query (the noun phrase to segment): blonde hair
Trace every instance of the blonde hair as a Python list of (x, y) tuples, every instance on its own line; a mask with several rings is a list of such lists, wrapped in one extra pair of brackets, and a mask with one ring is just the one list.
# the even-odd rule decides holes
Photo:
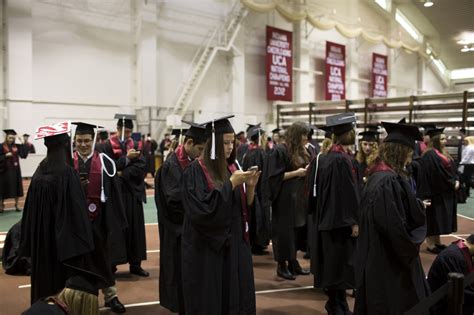
[(58, 295), (58, 299), (67, 305), (70, 315), (99, 315), (99, 311), (98, 298), (96, 295), (92, 294), (82, 291), (68, 288), (64, 288)]
[(464, 140), (467, 144), (468, 145), (474, 145), (474, 136), (467, 136), (469, 137), (465, 137)]

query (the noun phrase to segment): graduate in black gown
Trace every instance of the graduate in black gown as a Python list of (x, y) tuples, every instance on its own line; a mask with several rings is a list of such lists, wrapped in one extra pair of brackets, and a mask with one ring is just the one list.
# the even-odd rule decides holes
[(388, 134), (379, 149), (378, 158), (368, 170), (369, 177), (362, 193), (359, 222), (360, 235), (358, 239), (355, 257), (355, 269), (357, 288), (355, 307), (355, 314), (366, 315), (386, 314), (391, 315), (400, 315), (407, 311), (427, 295), (428, 291), (422, 266), (419, 255), (419, 246), (423, 243), (426, 231), (424, 203), (416, 197), (415, 191), (409, 181), (409, 175), (405, 167), (411, 160), (415, 145), (415, 140), (422, 140), (417, 126), (403, 123), (391, 123), (381, 122)]
[(158, 146), (157, 142), (153, 139), (151, 139), (151, 135), (152, 134), (148, 133), (145, 141), (144, 142), (144, 154), (146, 161), (146, 174), (150, 173), (154, 178), (155, 175), (155, 152), (158, 147)]
[[(466, 276), (474, 272), (473, 260), (474, 256), (474, 234), (472, 234), (465, 240), (459, 240), (454, 242), (439, 254), (434, 261), (428, 273), (428, 282), (433, 293), (449, 280), (448, 273), (459, 273)], [(474, 314), (474, 285), (472, 284), (464, 288), (464, 294), (463, 315), (470, 315)], [(444, 299), (430, 309), (432, 310), (432, 315), (443, 315), (447, 314), (447, 303), (446, 299)]]
[(182, 235), (182, 269), (183, 289), (186, 314), (222, 314), (243, 314), (256, 314), (255, 291), (252, 258), (249, 240), (249, 212), (253, 208), (255, 189), (261, 171), (239, 171), (235, 163), (235, 136), (234, 131), (228, 119), (233, 115), (208, 122), (206, 128), (207, 141), (201, 158), (194, 160), (185, 170), (183, 176), (183, 203), (185, 211)]
[(440, 235), (447, 234), (457, 231), (457, 201), (456, 192), (459, 188), (460, 184), (455, 162), (446, 149), (447, 138), (443, 132), (445, 128), (435, 128), (429, 130), (430, 141), (428, 147), (423, 153), (420, 161), (425, 179), (422, 185), (418, 186), (419, 194), (422, 198), (431, 200), (431, 205), (426, 209), (427, 225), (427, 247), (428, 251), (437, 254), (447, 246), (441, 244)]
[[(265, 254), (265, 250), (269, 243), (271, 230), (270, 207), (262, 207), (262, 201), (261, 180), (259, 180), (256, 188), (255, 211), (251, 212), (250, 227), (250, 241), (252, 248), (252, 253), (256, 255), (261, 255)], [(265, 131), (261, 128), (260, 123), (253, 127), (246, 133), (249, 141), (248, 148), (243, 158), (243, 162), (242, 166), (243, 170), (248, 170), (252, 167), (258, 167), (258, 170), (263, 170), (266, 157), (266, 154), (262, 147), (262, 140), (265, 135)]]
[(184, 122), (191, 126), (186, 132), (183, 144), (178, 146), (175, 151), (169, 154), (166, 160), (158, 171), (155, 178), (155, 201), (157, 209), (160, 241), (160, 266), (159, 285), (160, 305), (168, 309), (173, 312), (185, 313), (182, 285), (181, 268), (181, 239), (184, 214), (182, 179), (183, 173), (185, 169), (192, 161), (200, 156), (203, 150), (206, 139), (204, 135), (205, 127), (189, 122)]
[(59, 292), (65, 285), (66, 280), (72, 275), (78, 273), (89, 275), (95, 278), (95, 274), (84, 266), (84, 257), (94, 250), (94, 244), (91, 224), (87, 215), (86, 199), (82, 189), (78, 173), (70, 165), (70, 139), (66, 132), (70, 130), (69, 124), (64, 123), (59, 131), (52, 135), (41, 132), (37, 137), (44, 137), (45, 144), (48, 149), (46, 158), (39, 165), (32, 178), (28, 191), (22, 217), (20, 253), (25, 257), (31, 257), (31, 303)]
[(312, 196), (315, 200), (309, 202), (316, 205), (310, 210), (313, 214), (313, 229), (311, 242), (311, 271), (314, 276), (314, 286), (324, 289), (329, 298), (325, 308), (329, 314), (350, 314), (347, 304), (345, 290), (354, 288), (353, 256), (358, 229), (359, 196), (358, 171), (356, 162), (348, 152), (348, 147), (354, 144), (355, 138), (355, 117), (352, 112), (326, 117), (327, 126), (333, 134), (332, 138), (333, 144), (327, 153), (320, 156), (317, 168), (315, 164), (318, 160), (314, 159), (309, 169), (315, 170), (315, 174), (311, 174), (309, 182), (314, 183)]
[(87, 214), (92, 227), (94, 243), (95, 247), (89, 258), (89, 268), (94, 270), (98, 274), (102, 276), (101, 280), (94, 284), (97, 289), (101, 289), (104, 294), (105, 306), (109, 307), (116, 313), (125, 313), (125, 308), (118, 298), (110, 255), (109, 238), (111, 234), (122, 234), (127, 225), (118, 177), (115, 173), (115, 163), (94, 149), (94, 139), (96, 135), (95, 129), (102, 127), (79, 122), (73, 124), (77, 125), (74, 140), (76, 150), (73, 156), (73, 166), (80, 176), (82, 187), (87, 199)]
[(25, 133), (24, 135), (23, 133), (23, 140), (22, 142), (25, 147), (25, 150), (27, 150), (29, 155), (29, 153), (35, 154), (36, 152), (35, 148), (33, 144), (34, 143), (29, 142), (29, 139), (30, 135)]
[[(120, 181), (121, 190), (128, 224), (128, 228), (122, 237), (113, 234), (111, 240), (112, 246), (112, 263), (116, 265), (120, 264), (129, 263), (130, 267), (130, 273), (145, 277), (149, 277), (149, 273), (141, 267), (141, 262), (147, 258), (146, 251), (146, 245), (145, 224), (143, 208), (143, 202), (146, 202), (146, 196), (144, 178), (145, 178), (146, 166), (145, 160), (138, 145), (131, 137), (133, 126), (134, 115), (116, 114), (115, 118), (118, 119), (117, 126), (117, 134), (109, 138), (104, 145), (104, 152), (115, 161), (116, 166)], [(125, 249), (126, 257), (122, 256)]]
[(23, 196), (23, 185), (20, 165), (19, 160), (21, 158), (26, 158), (28, 154), (28, 149), (23, 145), (19, 145), (15, 144), (15, 141), (17, 133), (12, 129), (3, 130), (6, 135), (5, 140), (0, 147), (0, 213), (4, 211), (4, 199), (15, 198), (15, 207), (16, 211), (20, 211), (18, 204), (18, 198)]
[(359, 171), (360, 183), (364, 184), (367, 178), (367, 174), (366, 173), (369, 161), (372, 157), (377, 155), (379, 136), (380, 133), (377, 130), (378, 126), (369, 126), (368, 130), (360, 133), (361, 138), (359, 141), (359, 150), (356, 154), (355, 158), (358, 163)]
[(295, 275), (308, 275), (309, 271), (302, 268), (299, 263), (296, 256), (298, 248), (298, 231), (306, 228), (306, 223), (308, 211), (305, 194), (305, 185), (306, 168), (309, 163), (310, 156), (305, 147), (309, 130), (307, 124), (297, 121), (288, 128), (278, 144), (269, 155), (264, 170), (262, 181), (264, 204), (270, 203), (272, 207), (272, 243), (274, 259), (277, 263), (277, 275), (288, 280), (295, 280)]

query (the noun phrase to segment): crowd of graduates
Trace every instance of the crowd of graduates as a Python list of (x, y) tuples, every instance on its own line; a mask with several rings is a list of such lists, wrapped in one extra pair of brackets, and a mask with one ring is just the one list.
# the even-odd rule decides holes
[[(271, 245), (277, 276), (288, 281), (313, 274), (315, 287), (323, 289), (328, 298), (325, 308), (329, 314), (403, 314), (447, 281), (447, 273), (453, 271), (466, 274), (473, 271), (474, 234), (447, 247), (439, 237), (457, 231), (457, 200), (460, 188), (472, 183), (460, 180), (457, 164), (447, 150), (444, 129), (424, 124), (422, 137), (419, 127), (403, 120), (366, 126), (366, 130), (357, 135), (356, 118), (352, 112), (327, 117), (325, 126), (313, 126), (297, 121), (284, 130), (276, 128), (268, 138), (261, 124), (250, 125), (245, 132), (235, 133), (229, 116), (202, 123), (183, 121), (189, 128), (174, 133), (175, 139), (166, 138), (159, 146), (165, 156), (163, 164), (155, 173), (153, 157), (158, 145), (149, 139), (141, 141), (132, 137), (134, 116), (117, 114), (117, 132), (109, 138), (100, 136), (99, 126), (77, 121), (74, 133), (69, 127), (35, 135), (35, 139), (44, 139), (47, 155), (33, 175), (26, 199), (21, 222), (16, 225), (19, 242), (14, 255), (4, 255), (4, 266), (11, 274), (27, 268), (31, 276), (31, 308), (24, 314), (37, 314), (43, 309), (60, 314), (69, 308), (69, 314), (98, 314), (98, 289), (103, 291), (106, 307), (119, 314), (127, 311), (118, 298), (114, 274), (118, 265), (129, 264), (129, 272), (145, 278), (150, 274), (140, 266), (147, 259), (143, 204), (146, 200), (144, 179), (149, 172), (155, 177), (155, 198), (159, 228), (160, 250), (160, 270), (159, 289), (161, 306), (182, 314), (257, 314), (252, 255), (267, 255)], [(18, 165), (18, 157), (26, 157), (26, 145), (14, 145), (7, 132), (0, 160), (11, 171)], [(426, 240), (428, 251), (438, 255), (426, 279), (420, 259), (420, 246)], [(466, 288), (465, 312), (473, 312), (473, 286)], [(296, 257), (299, 250), (310, 260), (310, 270), (303, 269)], [(3, 198), (16, 198), (22, 195), (18, 190), (10, 195), (4, 185), (0, 185)], [(326, 131), (321, 145), (312, 138), (317, 128)], [(348, 289), (356, 296), (354, 309), (350, 310), (346, 297)], [(442, 301), (431, 311), (445, 315), (446, 303)], [(382, 139), (381, 126), (387, 135)]]

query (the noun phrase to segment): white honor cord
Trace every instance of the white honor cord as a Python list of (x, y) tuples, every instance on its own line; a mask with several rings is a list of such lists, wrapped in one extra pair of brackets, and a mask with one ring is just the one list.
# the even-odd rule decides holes
[(313, 197), (316, 197), (317, 193), (317, 176), (319, 164), (319, 158), (321, 154), (320, 152), (317, 156), (316, 160), (315, 173), (313, 188)]
[[(242, 168), (239, 163), (238, 160), (235, 160), (236, 165), (238, 166), (239, 170), (243, 171)], [(246, 192), (246, 185), (247, 184), (243, 183), (243, 188), (245, 194)]]
[(94, 136), (92, 147), (92, 151), (87, 158), (88, 159), (92, 157), (94, 153), (95, 149), (97, 136), (98, 132), (98, 126), (97, 124), (95, 129)]
[[(114, 177), (116, 174), (116, 165), (115, 163), (110, 157), (103, 153), (100, 153), (99, 155), (101, 162), (102, 167), (101, 182), (101, 200), (102, 202), (106, 202), (107, 197), (105, 195), (104, 187), (104, 183), (103, 178), (104, 178), (103, 174), (104, 172), (110, 177)], [(113, 168), (113, 172), (112, 174), (108, 172), (107, 168), (105, 167), (104, 158), (104, 157), (108, 159), (111, 163)]]

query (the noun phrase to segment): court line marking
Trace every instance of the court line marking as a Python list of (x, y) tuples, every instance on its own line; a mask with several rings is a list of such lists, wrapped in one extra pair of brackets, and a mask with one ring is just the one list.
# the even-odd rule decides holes
[[(259, 294), (264, 294), (282, 292), (297, 291), (302, 290), (313, 289), (313, 286), (304, 286), (306, 287), (286, 288), (286, 289), (266, 290), (256, 291), (256, 295)], [(129, 304), (123, 305), (127, 308), (137, 307), (142, 306), (159, 305), (161, 301), (154, 301), (150, 302), (146, 302), (140, 303)], [(104, 307), (102, 307), (98, 310), (107, 310), (110, 308)]]
[(474, 218), (473, 218), (459, 214), (456, 215), (466, 219), (473, 221), (474, 221)]

